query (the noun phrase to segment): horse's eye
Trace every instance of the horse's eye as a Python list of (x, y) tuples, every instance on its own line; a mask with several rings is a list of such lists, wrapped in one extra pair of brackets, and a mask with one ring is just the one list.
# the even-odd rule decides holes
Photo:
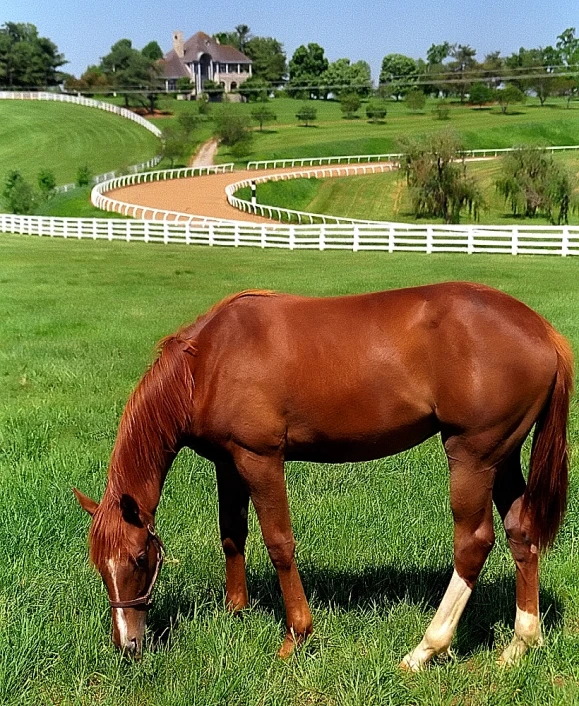
[(145, 568), (147, 565), (147, 553), (143, 553), (136, 557), (136, 565), (140, 568)]

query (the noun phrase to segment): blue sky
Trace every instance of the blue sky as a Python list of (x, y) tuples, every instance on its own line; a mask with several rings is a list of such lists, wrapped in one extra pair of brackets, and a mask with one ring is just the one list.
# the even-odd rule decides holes
[(210, 34), (231, 29), (242, 23), (249, 25), (254, 34), (274, 37), (282, 42), (289, 57), (300, 44), (316, 42), (323, 46), (330, 61), (346, 56), (353, 61), (363, 59), (370, 63), (376, 80), (384, 54), (399, 52), (416, 58), (425, 56), (429, 45), (446, 41), (472, 45), (477, 50), (479, 60), (487, 53), (496, 50), (507, 55), (521, 46), (536, 47), (555, 43), (557, 35), (570, 26), (579, 27), (579, 3), (575, 0), (557, 0), (553, 3), (542, 0), (394, 0), (294, 0), (287, 2), (257, 0), (196, 0), (192, 2), (172, 0), (51, 0), (0, 0), (0, 24), (9, 21), (34, 23), (41, 34), (53, 40), (70, 63), (63, 69), (79, 76), (89, 64), (97, 63), (115, 41), (125, 37), (131, 39), (136, 49), (155, 39), (165, 52), (170, 49), (172, 30), (181, 29), (186, 38), (200, 29)]

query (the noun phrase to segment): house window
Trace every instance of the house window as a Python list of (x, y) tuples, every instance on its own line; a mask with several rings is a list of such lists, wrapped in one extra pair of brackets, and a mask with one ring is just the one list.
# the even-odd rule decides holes
[(248, 73), (249, 71), (249, 65), (247, 64), (241, 64), (240, 67), (240, 73)]
[(219, 64), (219, 72), (224, 73), (228, 72), (227, 71), (227, 64), (223, 63)]

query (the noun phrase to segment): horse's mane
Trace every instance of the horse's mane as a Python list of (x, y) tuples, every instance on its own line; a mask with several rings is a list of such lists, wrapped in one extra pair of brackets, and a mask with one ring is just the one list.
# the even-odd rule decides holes
[(122, 552), (124, 536), (120, 507), (122, 493), (134, 494), (136, 501), (147, 490), (158, 492), (164, 473), (178, 451), (182, 434), (192, 424), (194, 383), (193, 370), (197, 347), (196, 337), (208, 321), (234, 301), (247, 296), (270, 296), (275, 293), (265, 290), (247, 290), (227, 297), (215, 305), (192, 324), (188, 324), (162, 339), (157, 346), (157, 357), (143, 376), (128, 400), (121, 419), (109, 466), (107, 489), (95, 514), (90, 535), (92, 563), (99, 564), (103, 557)]

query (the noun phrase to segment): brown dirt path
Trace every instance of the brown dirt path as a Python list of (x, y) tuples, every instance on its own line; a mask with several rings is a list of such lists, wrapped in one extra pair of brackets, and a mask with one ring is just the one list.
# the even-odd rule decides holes
[[(173, 211), (197, 216), (260, 223), (278, 222), (241, 211), (229, 205), (224, 191), (227, 185), (249, 178), (271, 174), (299, 171), (323, 171), (324, 167), (300, 167), (271, 170), (255, 171), (240, 171), (155, 182), (130, 186), (111, 191), (107, 195), (122, 202), (158, 209)], [(326, 170), (339, 165), (325, 166)]]
[(214, 163), (214, 158), (218, 150), (219, 142), (216, 138), (211, 138), (200, 145), (200, 146), (189, 162), (189, 166), (194, 167), (212, 166)]

